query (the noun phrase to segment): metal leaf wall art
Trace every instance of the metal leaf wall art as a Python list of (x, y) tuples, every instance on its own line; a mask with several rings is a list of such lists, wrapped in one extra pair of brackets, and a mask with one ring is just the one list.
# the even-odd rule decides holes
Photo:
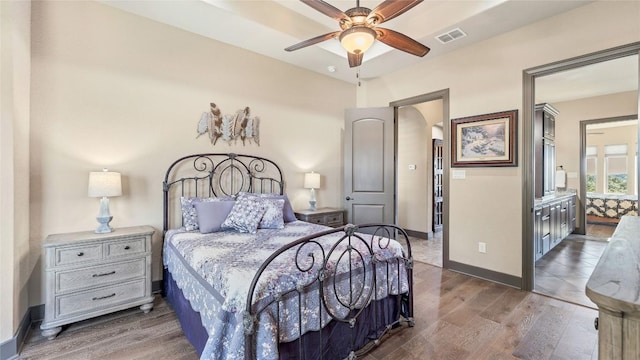
[(215, 145), (218, 140), (221, 139), (230, 145), (235, 144), (240, 140), (244, 146), (247, 142), (251, 143), (253, 142), (260, 146), (259, 133), (259, 128), (260, 118), (256, 116), (250, 118), (250, 108), (246, 107), (235, 112), (235, 114), (229, 114), (223, 115), (221, 111), (214, 103), (210, 103), (210, 112), (203, 112), (198, 123), (197, 130), (197, 138), (207, 133), (212, 145)]

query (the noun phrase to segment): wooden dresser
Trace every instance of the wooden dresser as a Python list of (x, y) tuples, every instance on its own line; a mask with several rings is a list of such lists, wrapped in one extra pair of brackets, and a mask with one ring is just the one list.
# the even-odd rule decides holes
[(148, 226), (119, 228), (108, 234), (97, 234), (93, 232), (81, 232), (49, 235), (43, 245), (45, 255), (45, 317), (40, 327), (44, 336), (52, 340), (61, 330), (61, 326), (70, 323), (136, 306), (146, 313), (152, 309), (154, 297), (151, 293), (151, 239), (154, 229)]
[(295, 211), (295, 215), (298, 220), (300, 220), (312, 223), (324, 225), (332, 227), (339, 227), (345, 225), (345, 209), (329, 208), (320, 208), (314, 211), (308, 210)]
[(598, 306), (599, 314), (595, 324), (598, 331), (598, 360), (632, 360), (640, 359), (640, 283), (640, 271), (638, 267), (640, 263), (640, 217), (634, 216), (623, 216), (586, 285), (586, 295)]

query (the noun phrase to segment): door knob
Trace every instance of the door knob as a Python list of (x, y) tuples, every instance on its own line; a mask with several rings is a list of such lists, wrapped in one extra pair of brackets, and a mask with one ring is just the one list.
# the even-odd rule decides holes
[(348, 201), (353, 200), (350, 196), (347, 196), (345, 199)]

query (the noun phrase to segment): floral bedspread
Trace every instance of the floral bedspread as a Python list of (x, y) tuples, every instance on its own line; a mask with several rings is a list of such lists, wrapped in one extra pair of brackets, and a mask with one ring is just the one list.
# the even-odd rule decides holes
[[(194, 310), (200, 313), (202, 325), (207, 330), (209, 337), (200, 359), (244, 359), (244, 335), (243, 318), (250, 284), (259, 267), (270, 255), (283, 246), (297, 239), (330, 228), (300, 221), (287, 223), (284, 229), (263, 229), (254, 234), (239, 233), (230, 231), (205, 234), (178, 229), (168, 231), (165, 237), (163, 257), (164, 264)], [(340, 232), (322, 237), (317, 243), (308, 244), (299, 252), (296, 265), (296, 252), (292, 249), (275, 259), (262, 275), (254, 293), (254, 308), (272, 300), (273, 296), (294, 289), (305, 289), (300, 298), (303, 305), (302, 318), (299, 323), (298, 295), (286, 297), (277, 317), (274, 310), (263, 313), (256, 327), (258, 359), (278, 359), (278, 342), (292, 341), (308, 331), (317, 330), (328, 322), (327, 310), (335, 315), (343, 316), (350, 311), (334, 299), (323, 312), (323, 316), (318, 316), (319, 301), (318, 286), (303, 288), (315, 280), (320, 264), (319, 259), (328, 254), (331, 247), (344, 233)], [(381, 299), (390, 294), (406, 293), (409, 289), (403, 261), (392, 260), (403, 256), (402, 246), (393, 240), (377, 239), (372, 246), (376, 260), (390, 260), (400, 264), (388, 267), (378, 266), (376, 271), (377, 283), (374, 299)], [(350, 263), (343, 258), (338, 262), (339, 256), (348, 247), (344, 244), (329, 258), (328, 275), (337, 278), (337, 295), (344, 303), (349, 289), (364, 289), (365, 295), (373, 284), (372, 270), (362, 272), (357, 276), (350, 276), (357, 281), (348, 282)], [(365, 257), (352, 256), (351, 268), (364, 261), (371, 270), (370, 258), (367, 248), (358, 240), (351, 243)], [(334, 285), (324, 285), (324, 291), (333, 294)], [(280, 332), (276, 330), (276, 318), (280, 320)], [(356, 307), (366, 306), (365, 301), (360, 301)], [(371, 235), (363, 235), (367, 242), (371, 241)], [(306, 266), (311, 267), (309, 271), (300, 271), (299, 266), (306, 270)]]

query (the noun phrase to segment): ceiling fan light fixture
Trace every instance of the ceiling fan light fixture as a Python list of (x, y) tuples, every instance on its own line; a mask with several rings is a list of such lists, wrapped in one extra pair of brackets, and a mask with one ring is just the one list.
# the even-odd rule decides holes
[(288, 51), (293, 51), (331, 39), (339, 38), (341, 45), (347, 52), (347, 58), (350, 68), (359, 67), (362, 63), (364, 53), (378, 40), (386, 45), (416, 56), (422, 57), (428, 53), (430, 49), (424, 45), (405, 35), (390, 29), (381, 28), (377, 26), (404, 13), (425, 0), (385, 0), (372, 10), (366, 7), (360, 7), (360, 0), (356, 0), (356, 7), (349, 9), (344, 12), (323, 0), (301, 0), (302, 2), (323, 14), (338, 21), (341, 30), (335, 31), (308, 39), (284, 49)]
[(377, 36), (375, 30), (364, 26), (356, 26), (343, 31), (340, 35), (339, 39), (344, 49), (353, 54), (358, 54), (366, 52), (373, 44)]

